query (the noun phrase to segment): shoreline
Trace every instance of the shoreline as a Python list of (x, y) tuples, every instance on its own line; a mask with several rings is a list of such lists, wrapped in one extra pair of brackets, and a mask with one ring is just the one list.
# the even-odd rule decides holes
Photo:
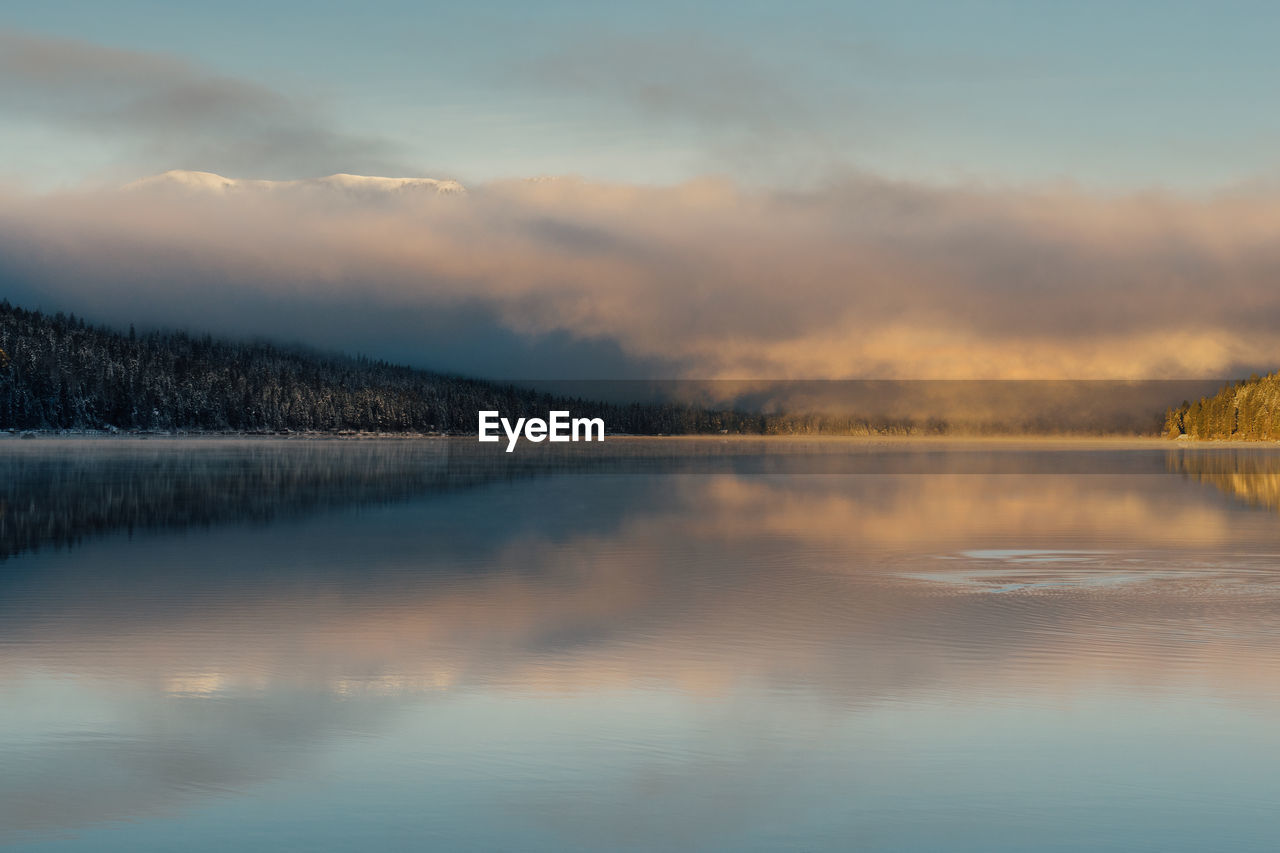
[[(665, 442), (794, 444), (805, 443), (867, 445), (916, 445), (944, 444), (999, 445), (1021, 444), (1066, 446), (1073, 445), (1136, 447), (1174, 449), (1238, 448), (1280, 448), (1280, 441), (1170, 438), (1154, 435), (1110, 434), (1062, 434), (930, 435), (744, 434), (663, 434), (657, 435), (615, 433), (607, 435), (605, 442), (590, 442), (595, 447), (612, 442)], [(43, 441), (194, 441), (199, 440), (302, 441), (437, 440), (477, 442), (474, 434), (352, 431), (215, 432), (193, 431), (156, 432), (91, 430), (28, 430), (0, 429), (0, 443), (36, 440)]]

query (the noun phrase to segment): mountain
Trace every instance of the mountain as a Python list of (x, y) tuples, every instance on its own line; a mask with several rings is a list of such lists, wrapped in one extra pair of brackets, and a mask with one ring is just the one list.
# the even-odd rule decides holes
[(260, 192), (265, 193), (319, 192), (359, 197), (375, 197), (389, 195), (419, 193), (433, 195), (460, 195), (468, 192), (464, 186), (456, 181), (427, 178), (366, 176), (341, 173), (323, 177), (294, 180), (261, 180), (230, 178), (211, 172), (184, 170), (171, 170), (160, 174), (143, 178), (126, 186), (130, 190), (223, 194)]

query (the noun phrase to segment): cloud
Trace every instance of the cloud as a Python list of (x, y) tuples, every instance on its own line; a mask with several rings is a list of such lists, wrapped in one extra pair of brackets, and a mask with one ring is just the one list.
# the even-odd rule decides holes
[(124, 160), (150, 168), (186, 167), (278, 176), (302, 176), (352, 170), (379, 172), (404, 169), (394, 146), (385, 140), (334, 129), (315, 102), (288, 95), (261, 84), (215, 73), (177, 57), (115, 49), (79, 41), (47, 38), (10, 31), (0, 31), (0, 104), (17, 115), (120, 145)]
[(801, 84), (791, 81), (798, 69), (781, 67), (760, 51), (684, 32), (641, 36), (600, 32), (564, 43), (554, 52), (519, 64), (513, 69), (512, 83), (548, 93), (593, 99), (607, 111), (630, 111), (648, 125), (692, 133), (707, 163), (719, 172), (729, 166), (756, 179), (810, 179), (847, 160), (850, 116), (867, 110), (849, 88), (825, 78)]
[(696, 378), (1148, 378), (1218, 376), (1248, 367), (1274, 367), (1280, 348), (1280, 252), (1274, 245), (1280, 198), (1264, 193), (1195, 198), (1168, 195), (1094, 196), (1069, 189), (938, 187), (854, 176), (813, 192), (765, 192), (707, 180), (663, 188), (559, 180), (501, 182), (474, 187), (469, 194), (387, 193), (375, 198), (309, 191), (128, 191), (4, 197), (0, 202), (0, 272), (11, 299), (118, 323), (173, 325), (306, 341), (465, 372), (512, 378), (601, 377), (599, 354), (611, 375)]
[(556, 88), (576, 90), (622, 100), (654, 117), (691, 121), (718, 128), (727, 123), (759, 131), (779, 129), (784, 122), (815, 117), (806, 103), (793, 90), (778, 84), (776, 75), (757, 58), (682, 34), (657, 38), (626, 37), (598, 34), (521, 66), (528, 79)]

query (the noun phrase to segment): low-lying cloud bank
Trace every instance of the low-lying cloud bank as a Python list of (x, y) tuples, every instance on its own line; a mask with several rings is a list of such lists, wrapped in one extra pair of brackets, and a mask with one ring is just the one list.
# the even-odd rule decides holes
[(438, 368), (505, 378), (648, 377), (715, 378), (1159, 378), (1221, 375), (1280, 362), (1280, 197), (1261, 193), (1190, 199), (1156, 194), (1103, 199), (1067, 189), (1015, 190), (931, 187), (856, 176), (815, 190), (755, 192), (711, 179), (667, 188), (608, 185), (569, 179), (503, 182), (443, 193), (432, 185), (346, 181), (228, 186), (215, 180), (170, 179), (118, 190), (33, 196), (9, 191), (0, 198), (0, 295), (33, 307), (73, 311), (94, 320), (300, 340)]

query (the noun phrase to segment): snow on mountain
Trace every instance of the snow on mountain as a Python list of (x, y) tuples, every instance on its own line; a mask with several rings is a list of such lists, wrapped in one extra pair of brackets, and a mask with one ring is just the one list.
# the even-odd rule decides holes
[(268, 192), (299, 190), (319, 190), (360, 197), (374, 197), (390, 194), (421, 192), (448, 195), (467, 193), (465, 187), (456, 181), (425, 178), (397, 178), (355, 175), (342, 173), (317, 178), (277, 181), (228, 178), (211, 172), (184, 170), (171, 170), (160, 174), (144, 178), (127, 185), (127, 189), (153, 189), (211, 193)]
[(302, 182), (339, 188), (349, 191), (402, 191), (420, 189), (434, 189), (437, 194), (466, 193), (465, 187), (456, 181), (425, 178), (394, 178), (356, 175), (340, 173), (325, 177)]

